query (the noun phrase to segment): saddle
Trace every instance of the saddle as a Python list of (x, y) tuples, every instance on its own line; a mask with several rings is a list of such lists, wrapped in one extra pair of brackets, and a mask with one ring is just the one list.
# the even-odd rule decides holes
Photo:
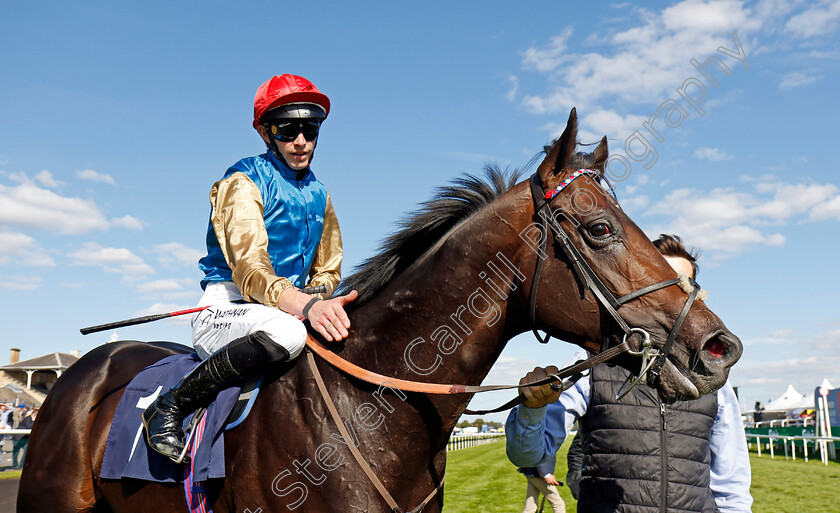
[[(185, 480), (183, 465), (177, 465), (167, 458), (148, 448), (142, 429), (141, 414), (157, 397), (162, 391), (174, 385), (202, 360), (194, 353), (184, 354), (186, 347), (168, 343), (181, 353), (163, 359), (141, 371), (127, 386), (114, 414), (106, 445), (100, 477), (108, 479), (134, 478), (148, 481), (178, 483)], [(214, 402), (187, 417), (184, 421), (185, 432), (193, 444), (191, 451), (195, 459), (192, 464), (192, 480), (197, 481), (225, 477), (224, 452), (224, 432), (240, 425), (247, 417), (256, 399), (263, 380), (263, 375), (258, 375), (219, 393)]]

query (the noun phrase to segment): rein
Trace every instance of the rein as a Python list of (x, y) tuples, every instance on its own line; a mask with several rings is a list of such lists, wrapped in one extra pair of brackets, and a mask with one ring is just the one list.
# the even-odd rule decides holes
[[(478, 386), (454, 384), (439, 384), (406, 380), (385, 376), (363, 368), (346, 360), (329, 349), (309, 334), (306, 341), (307, 348), (333, 366), (346, 374), (371, 384), (392, 388), (407, 392), (414, 392), (439, 395), (470, 394), (501, 390), (516, 389), (523, 386), (536, 386), (553, 383), (556, 388), (562, 386), (562, 390), (569, 388), (585, 371), (629, 349), (629, 345), (627, 341), (588, 359), (578, 362), (540, 380), (522, 384), (500, 385), (484, 385)], [(512, 408), (524, 400), (524, 396), (521, 394), (501, 407), (491, 410), (464, 410), (468, 414), (487, 414)], [(564, 379), (569, 377), (573, 379), (563, 383)]]
[[(346, 441), (351, 453), (365, 474), (394, 513), (404, 513), (367, 462), (354, 443), (327, 389), (312, 353), (316, 353), (328, 363), (349, 375), (375, 385), (392, 387), (404, 391), (434, 394), (471, 394), (496, 390), (512, 389), (522, 386), (533, 386), (551, 383), (554, 390), (561, 391), (570, 387), (583, 376), (583, 372), (598, 364), (606, 361), (616, 355), (629, 349), (628, 341), (623, 343), (586, 360), (577, 362), (541, 380), (519, 385), (489, 385), (481, 386), (453, 385), (417, 382), (388, 377), (362, 368), (340, 357), (310, 335), (306, 339), (307, 348), (306, 357), (320, 393), (335, 424)], [(524, 396), (521, 394), (499, 408), (479, 411), (465, 410), (469, 414), (488, 414), (509, 409), (524, 401)], [(443, 476), (439, 484), (419, 505), (412, 509), (407, 513), (420, 513), (442, 489), (444, 481)], [(564, 383), (563, 378), (572, 377)]]

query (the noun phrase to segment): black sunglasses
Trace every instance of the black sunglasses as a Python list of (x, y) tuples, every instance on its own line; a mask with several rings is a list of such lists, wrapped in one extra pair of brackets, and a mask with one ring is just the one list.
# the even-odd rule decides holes
[(290, 142), (295, 140), (299, 134), (303, 134), (304, 138), (308, 141), (314, 141), (318, 136), (320, 126), (320, 122), (316, 121), (307, 121), (295, 120), (293, 121), (269, 125), (269, 130), (274, 137), (283, 142)]

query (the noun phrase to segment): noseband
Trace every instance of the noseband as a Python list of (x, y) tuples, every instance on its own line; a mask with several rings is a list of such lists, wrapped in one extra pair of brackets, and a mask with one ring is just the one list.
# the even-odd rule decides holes
[[(529, 181), (542, 236), (530, 293), (530, 319), (533, 333), (541, 343), (547, 343), (550, 338), (549, 333), (542, 338), (536, 329), (536, 305), (537, 293), (544, 260), (547, 256), (548, 235), (549, 231), (565, 255), (580, 283), (594, 294), (602, 308), (608, 312), (625, 334), (621, 345), (626, 345), (625, 352), (642, 357), (642, 364), (638, 376), (631, 375), (618, 392), (617, 399), (621, 398), (648, 375), (648, 380), (654, 387), (658, 382), (661, 370), (692, 305), (697, 297), (700, 288), (694, 280), (689, 278), (689, 282), (693, 288), (668, 337), (661, 350), (652, 347), (649, 334), (641, 328), (629, 326), (618, 311), (620, 307), (630, 301), (651, 293), (681, 283), (679, 278), (667, 280), (647, 286), (617, 298), (606, 286), (584, 259), (554, 215), (548, 203), (580, 176), (588, 176), (600, 181), (601, 174), (591, 169), (579, 169), (572, 173), (558, 186), (544, 193), (538, 173), (534, 173)], [(628, 338), (635, 334), (641, 335), (643, 339), (640, 351), (629, 350)], [(602, 353), (609, 348), (609, 338), (605, 329), (602, 335)], [(623, 389), (632, 379), (628, 389)]]

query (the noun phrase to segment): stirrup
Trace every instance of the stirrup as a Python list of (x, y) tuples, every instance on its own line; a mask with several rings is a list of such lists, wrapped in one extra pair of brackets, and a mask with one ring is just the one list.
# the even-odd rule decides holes
[(206, 412), (206, 408), (202, 407), (195, 411), (185, 431), (185, 437), (184, 446), (180, 454), (177, 459), (173, 459), (174, 463), (179, 464), (184, 462), (189, 452), (189, 447), (198, 424), (199, 424)]

